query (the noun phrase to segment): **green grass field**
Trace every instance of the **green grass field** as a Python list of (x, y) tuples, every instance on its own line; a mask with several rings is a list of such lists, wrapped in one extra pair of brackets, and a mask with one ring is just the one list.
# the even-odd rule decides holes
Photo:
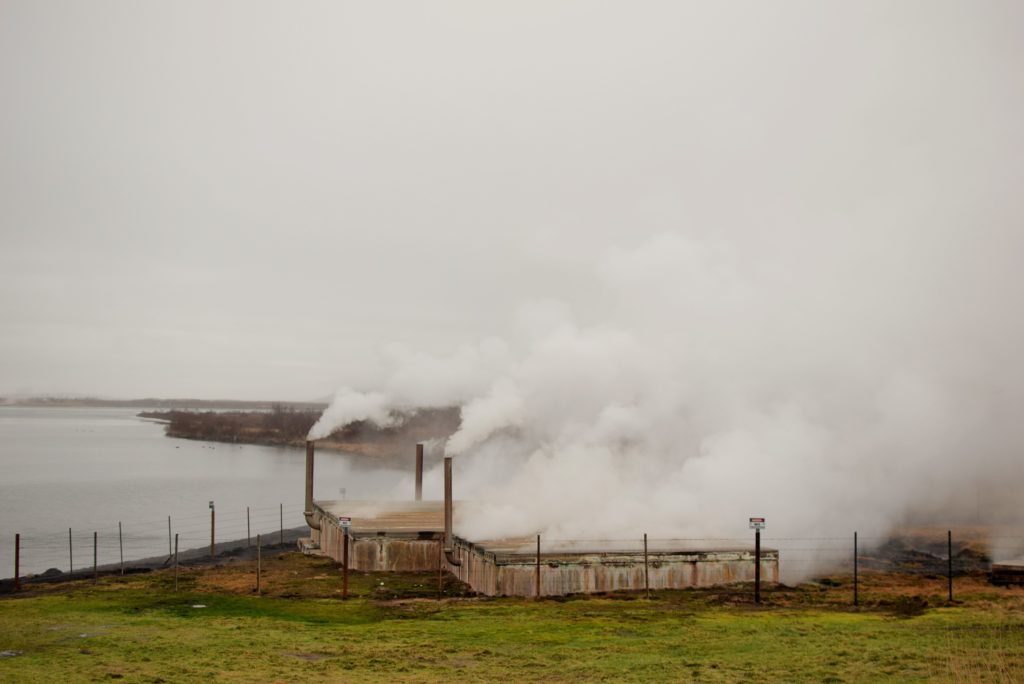
[(766, 591), (763, 605), (753, 606), (746, 587), (660, 593), (650, 600), (634, 595), (535, 601), (518, 599), (428, 598), (436, 589), (436, 578), (420, 575), (353, 575), (353, 599), (340, 601), (340, 574), (329, 560), (283, 554), (266, 562), (267, 595), (254, 595), (252, 565), (242, 564), (185, 573), (176, 594), (168, 572), (54, 586), (0, 599), (0, 650), (18, 654), (0, 658), (0, 682), (108, 681), (114, 679), (128, 682), (235, 681), (471, 681), (796, 681), (831, 682), (923, 681), (1024, 681), (1024, 591), (990, 588), (978, 579), (963, 581), (958, 604), (942, 606), (941, 582), (895, 581), (883, 576), (867, 578), (862, 595), (865, 607), (853, 611), (843, 581)]

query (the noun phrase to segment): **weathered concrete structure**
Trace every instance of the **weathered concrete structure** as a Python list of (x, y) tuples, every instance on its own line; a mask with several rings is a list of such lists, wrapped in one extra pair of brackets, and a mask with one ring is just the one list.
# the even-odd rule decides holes
[[(706, 549), (659, 545), (619, 545), (597, 542), (584, 547), (572, 542), (545, 543), (542, 548), (540, 538), (473, 541), (456, 536), (454, 532), (458, 508), (452, 494), (452, 458), (444, 458), (444, 501), (422, 501), (423, 445), (416, 445), (416, 500), (407, 502), (313, 501), (314, 443), (306, 442), (305, 516), (312, 535), (307, 543), (342, 563), (347, 556), (350, 569), (365, 571), (447, 571), (480, 593), (492, 596), (543, 596), (645, 589), (676, 589), (755, 580), (755, 553), (746, 548)], [(765, 582), (779, 582), (779, 556), (777, 550), (761, 549), (760, 574)], [(346, 535), (339, 518), (344, 517), (349, 522), (346, 551)]]
[[(436, 571), (439, 567), (462, 580), (475, 591), (490, 596), (546, 596), (626, 590), (675, 589), (754, 580), (754, 552), (749, 549), (705, 549), (670, 547), (660, 544), (649, 549), (645, 562), (641, 539), (629, 550), (594, 543), (588, 548), (566, 543), (543, 543), (538, 559), (535, 539), (472, 542), (454, 535), (449, 543), (452, 559), (446, 558), (444, 501), (389, 502), (319, 501), (312, 508), (320, 528), (311, 530), (315, 544), (340, 563), (343, 556), (343, 532), (337, 517), (349, 517), (350, 568), (365, 571)], [(779, 560), (778, 551), (762, 549), (761, 572), (764, 582), (778, 582)], [(454, 513), (457, 520), (458, 502), (453, 502)]]
[(340, 563), (343, 557), (343, 531), (338, 522), (338, 517), (343, 515), (352, 519), (352, 525), (349, 530), (349, 565), (352, 569), (366, 571), (436, 571), (440, 564), (439, 554), (442, 547), (444, 523), (442, 502), (432, 501), (393, 502), (321, 501), (313, 505), (314, 516), (320, 521), (320, 530), (311, 530), (312, 541), (324, 552)]

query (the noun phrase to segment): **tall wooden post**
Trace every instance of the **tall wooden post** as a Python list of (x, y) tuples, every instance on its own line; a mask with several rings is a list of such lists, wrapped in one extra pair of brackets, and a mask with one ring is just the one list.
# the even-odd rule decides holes
[(123, 543), (123, 536), (122, 525), (121, 521), (118, 522), (119, 538), (119, 543), (120, 565), (120, 574), (124, 575)]
[(73, 551), (72, 532), (72, 528), (69, 527), (68, 533), (69, 549), (69, 575), (73, 575)]
[(15, 561), (14, 565), (15, 569), (14, 578), (14, 587), (15, 591), (20, 590), (20, 533), (16, 533), (15, 538)]
[(261, 535), (257, 534), (257, 565), (256, 588), (257, 595), (261, 595)]
[(284, 540), (283, 539), (283, 503), (279, 503), (279, 521), (280, 525), (279, 532), (279, 544), (283, 544)]
[(168, 536), (169, 554), (169, 558), (173, 554), (172, 543), (172, 537), (171, 516), (168, 516)]
[(98, 533), (94, 531), (94, 560), (93, 577), (94, 583), (98, 581), (98, 562), (97, 564), (98, 556)]
[(210, 548), (210, 556), (212, 560), (215, 556), (215, 511), (214, 506), (212, 501), (210, 504), (211, 525)]
[(247, 521), (247, 547), (251, 547), (251, 535), (250, 512), (250, 507), (248, 506), (246, 507)]

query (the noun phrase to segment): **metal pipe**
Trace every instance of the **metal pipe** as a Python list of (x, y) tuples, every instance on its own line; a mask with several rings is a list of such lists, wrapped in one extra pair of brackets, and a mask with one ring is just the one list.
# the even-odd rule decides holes
[(453, 555), (453, 509), (452, 486), (452, 457), (444, 457), (444, 510), (445, 524), (444, 553), (447, 560), (450, 565), (457, 566), (461, 566), (461, 561)]
[(415, 477), (415, 500), (418, 501), (422, 500), (423, 463), (423, 459), (424, 445), (419, 442), (416, 446)]
[(320, 524), (314, 516), (313, 503), (314, 461), (314, 441), (306, 440), (306, 459), (305, 463), (306, 467), (305, 478), (305, 497), (304, 516), (308, 526), (312, 529), (317, 530), (321, 529)]

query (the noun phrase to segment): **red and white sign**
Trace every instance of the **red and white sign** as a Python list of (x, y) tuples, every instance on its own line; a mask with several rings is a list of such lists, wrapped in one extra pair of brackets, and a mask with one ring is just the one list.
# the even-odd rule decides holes
[(756, 529), (760, 530), (765, 528), (765, 518), (761, 517), (749, 517), (749, 523), (750, 529)]
[(339, 516), (338, 521), (339, 525), (343, 528), (351, 527), (351, 517)]

